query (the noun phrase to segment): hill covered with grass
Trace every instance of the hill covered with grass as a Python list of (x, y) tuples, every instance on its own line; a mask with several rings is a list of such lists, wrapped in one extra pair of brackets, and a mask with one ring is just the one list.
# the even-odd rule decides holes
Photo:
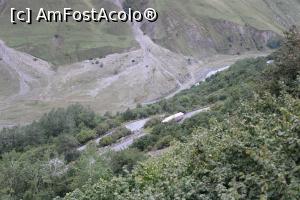
[(10, 8), (22, 9), (31, 8), (35, 14), (42, 8), (53, 11), (57, 10), (61, 11), (65, 8), (69, 7), (75, 10), (83, 11), (87, 10), (104, 8), (108, 10), (120, 10), (112, 2), (108, 1), (85, 0), (65, 1), (45, 0), (47, 1), (31, 0), (21, 1), (15, 0), (5, 0), (0, 2), (0, 23), (1, 27), (0, 34), (0, 38), (6, 42), (9, 46), (37, 57), (43, 59), (56, 65), (61, 65), (76, 62), (95, 57), (103, 57), (106, 55), (127, 50), (137, 46), (132, 35), (132, 32), (128, 24), (122, 23), (79, 23), (75, 22), (59, 23), (50, 23), (33, 21), (33, 25), (19, 24), (15, 25), (10, 23)]

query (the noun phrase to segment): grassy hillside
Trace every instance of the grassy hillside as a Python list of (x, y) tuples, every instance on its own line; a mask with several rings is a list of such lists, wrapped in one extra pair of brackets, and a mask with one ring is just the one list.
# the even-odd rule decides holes
[(57, 65), (75, 62), (95, 57), (102, 57), (108, 54), (116, 52), (120, 52), (135, 46), (130, 27), (124, 23), (39, 23), (35, 22), (31, 25), (20, 24), (14, 25), (10, 23), (10, 8), (13, 7), (19, 9), (23, 9), (28, 7), (33, 9), (36, 14), (39, 8), (44, 8), (50, 10), (60, 10), (66, 7), (70, 7), (76, 10), (87, 10), (93, 8), (99, 8), (103, 7), (109, 10), (116, 9), (113, 4), (108, 1), (85, 0), (65, 1), (48, 0), (44, 1), (36, 0), (28, 0), (20, 2), (19, 0), (4, 0), (0, 5), (0, 22), (1, 26), (0, 33), (0, 38), (6, 42), (9, 46), (28, 53)]
[(204, 57), (208, 55), (219, 53), (239, 54), (239, 53), (251, 50), (260, 50), (265, 49), (272, 40), (277, 40), (284, 29), (294, 24), (299, 24), (300, 18), (299, 12), (300, 4), (297, 0), (280, 1), (264, 0), (243, 1), (235, 0), (222, 1), (220, 0), (190, 0), (186, 1), (174, 0), (169, 0), (161, 1), (148, 1), (151, 6), (157, 8), (160, 14), (160, 18), (156, 24), (148, 24), (144, 26), (145, 31), (157, 42), (175, 51), (189, 55)]
[(18, 81), (15, 77), (16, 76), (12, 76), (12, 75), (8, 68), (0, 61), (0, 78), (1, 76), (0, 83), (0, 98), (3, 97), (9, 96), (14, 94), (17, 93), (19, 88)]

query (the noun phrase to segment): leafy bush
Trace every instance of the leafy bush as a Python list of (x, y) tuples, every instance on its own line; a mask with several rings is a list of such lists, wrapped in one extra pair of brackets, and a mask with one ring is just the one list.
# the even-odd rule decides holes
[(56, 138), (55, 142), (57, 151), (61, 154), (61, 153), (65, 153), (69, 151), (71, 151), (77, 148), (79, 144), (76, 138), (73, 136), (69, 134), (63, 134), (65, 135), (60, 135), (60, 136)]
[(128, 172), (132, 171), (135, 165), (146, 158), (144, 154), (139, 151), (135, 149), (130, 149), (119, 152), (112, 152), (110, 156), (110, 165), (112, 169), (112, 171), (116, 174), (123, 174), (127, 171)]
[(131, 131), (124, 127), (119, 127), (121, 128), (116, 129), (113, 134), (113, 137), (120, 139), (120, 138), (125, 137), (131, 134)]
[(115, 141), (115, 139), (111, 136), (107, 136), (103, 138), (102, 138), (99, 143), (99, 147), (103, 147), (108, 146), (114, 143)]
[(69, 163), (78, 159), (80, 155), (80, 152), (75, 149), (71, 150), (69, 150), (65, 152), (64, 157), (65, 161), (68, 163)]
[(146, 122), (146, 125), (145, 123), (144, 128), (150, 128), (161, 123), (162, 119), (161, 117), (154, 117), (152, 118)]
[(97, 125), (96, 129), (97, 135), (101, 136), (108, 132), (110, 128), (109, 124), (105, 122), (102, 122), (104, 123), (99, 123), (101, 124)]
[(78, 141), (82, 144), (90, 140), (95, 138), (97, 135), (95, 130), (85, 129), (84, 129), (80, 131), (81, 132), (77, 134), (76, 137)]
[(155, 149), (158, 150), (164, 149), (170, 146), (171, 142), (175, 139), (171, 136), (169, 135), (164, 137), (160, 139), (159, 139), (155, 146)]

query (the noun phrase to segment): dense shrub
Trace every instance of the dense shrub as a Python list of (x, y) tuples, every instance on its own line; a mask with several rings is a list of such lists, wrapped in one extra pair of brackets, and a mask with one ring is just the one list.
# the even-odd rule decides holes
[(96, 128), (96, 131), (97, 135), (101, 136), (102, 135), (103, 135), (109, 131), (110, 127), (108, 123), (104, 122), (99, 124), (98, 124)]
[(164, 149), (170, 146), (171, 143), (174, 138), (170, 135), (166, 135), (168, 136), (163, 137), (160, 139), (158, 141), (155, 146), (155, 149), (158, 150)]
[(97, 135), (96, 131), (94, 130), (86, 129), (82, 129), (76, 136), (77, 140), (82, 144), (90, 140), (95, 138)]
[(112, 169), (112, 171), (116, 174), (124, 174), (124, 173), (132, 171), (134, 166), (139, 162), (146, 159), (144, 158), (146, 158), (144, 154), (139, 151), (135, 149), (130, 149), (119, 152), (112, 152), (110, 156), (110, 165)]
[(300, 91), (299, 86), (300, 80), (299, 75), (300, 77), (300, 32), (296, 27), (292, 27), (289, 31), (285, 33), (287, 39), (283, 43), (280, 49), (274, 53), (273, 57), (275, 61), (274, 65), (269, 66), (265, 73), (265, 79), (269, 81), (267, 85), (271, 90), (272, 94), (280, 95), (280, 91), (283, 89), (287, 90), (287, 92), (291, 93), (296, 96), (300, 97)]
[(65, 135), (61, 135), (55, 139), (56, 149), (58, 152), (58, 153), (62, 154), (73, 150), (77, 148), (79, 144), (78, 140), (72, 135), (70, 134), (63, 134)]
[(102, 138), (99, 143), (99, 147), (103, 147), (108, 146), (114, 143), (115, 139), (111, 136), (107, 136), (103, 138)]
[(64, 158), (67, 163), (71, 163), (69, 162), (75, 161), (79, 158), (80, 154), (80, 152), (75, 149), (71, 150), (70, 150), (64, 153)]
[(146, 125), (145, 123), (144, 128), (150, 128), (161, 123), (162, 121), (162, 117), (154, 117), (152, 118), (146, 122)]
[(159, 138), (153, 135), (149, 134), (147, 135), (146, 135), (134, 141), (133, 145), (132, 143), (132, 148), (135, 148), (140, 150), (141, 151), (152, 150), (150, 149), (154, 146), (158, 139)]

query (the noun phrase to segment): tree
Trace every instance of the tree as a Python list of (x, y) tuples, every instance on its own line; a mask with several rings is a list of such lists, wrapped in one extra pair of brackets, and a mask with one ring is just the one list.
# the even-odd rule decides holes
[(298, 77), (300, 74), (300, 33), (296, 26), (293, 26), (289, 31), (285, 32), (285, 40), (281, 48), (273, 55), (275, 58), (275, 64), (271, 66), (266, 73), (268, 79), (269, 79), (270, 83), (269, 87), (271, 87), (272, 92), (278, 95), (285, 84), (287, 91), (296, 95), (300, 96), (300, 92), (296, 87), (299, 83)]
[(58, 152), (58, 153), (63, 154), (67, 152), (71, 151), (77, 148), (79, 144), (79, 143), (75, 137), (69, 134), (65, 134), (63, 135), (62, 135), (57, 138), (56, 139), (56, 148)]
[(108, 132), (110, 128), (109, 124), (107, 122), (103, 122), (99, 124), (98, 124), (96, 128), (97, 135), (101, 136)]
[(80, 188), (85, 184), (87, 183), (89, 184), (93, 184), (97, 182), (100, 178), (107, 179), (111, 176), (111, 172), (107, 164), (103, 158), (99, 156), (98, 149), (94, 146), (89, 146), (86, 150), (75, 163), (74, 167), (70, 170), (71, 177), (72, 183), (71, 181), (71, 185), (73, 189)]
[(134, 114), (131, 110), (131, 109), (128, 108), (123, 114), (123, 117), (124, 121), (127, 121), (135, 119), (135, 115)]

